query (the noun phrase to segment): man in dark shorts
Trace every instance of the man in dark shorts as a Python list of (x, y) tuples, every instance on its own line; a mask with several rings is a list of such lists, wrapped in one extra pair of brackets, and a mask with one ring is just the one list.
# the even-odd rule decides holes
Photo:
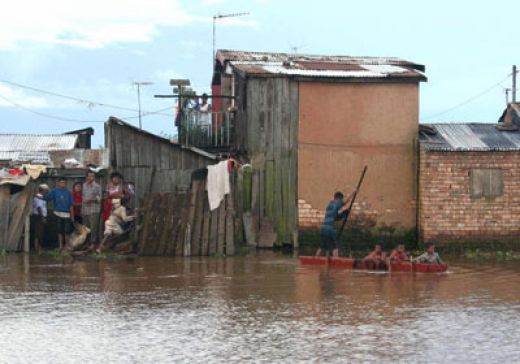
[(316, 256), (320, 256), (323, 251), (327, 257), (331, 252), (333, 256), (338, 256), (338, 248), (336, 238), (336, 229), (335, 227), (336, 221), (342, 220), (346, 215), (348, 210), (345, 206), (352, 197), (351, 195), (345, 202), (344, 200), (344, 196), (342, 192), (336, 192), (334, 195), (334, 200), (331, 201), (326, 208), (324, 220), (320, 228), (320, 247), (316, 252)]
[(67, 188), (67, 182), (66, 178), (62, 177), (58, 179), (56, 188), (52, 189), (50, 193), (46, 197), (47, 201), (53, 202), (53, 209), (56, 220), (56, 226), (58, 234), (59, 244), (60, 249), (63, 249), (68, 242), (69, 236), (72, 230), (72, 223), (74, 219), (73, 202), (72, 193)]

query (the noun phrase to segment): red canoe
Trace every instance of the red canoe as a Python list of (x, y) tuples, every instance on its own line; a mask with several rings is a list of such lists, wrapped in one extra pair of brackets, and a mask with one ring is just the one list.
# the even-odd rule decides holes
[[(319, 266), (328, 265), (335, 268), (366, 270), (373, 270), (373, 268), (368, 266), (362, 262), (351, 258), (331, 257), (328, 261), (326, 257), (307, 256), (300, 256), (299, 259), (301, 265), (312, 265)], [(431, 264), (421, 263), (399, 262), (392, 262), (390, 271), (395, 272), (408, 272), (431, 273), (439, 273), (446, 272), (448, 268), (447, 264)], [(387, 269), (379, 269), (383, 271)]]
[(414, 270), (415, 272), (426, 273), (439, 273), (446, 272), (448, 268), (447, 264), (435, 264), (419, 263), (415, 263), (414, 266)]
[(325, 265), (328, 263), (326, 257), (314, 256), (300, 256), (299, 259), (301, 264), (304, 265)]

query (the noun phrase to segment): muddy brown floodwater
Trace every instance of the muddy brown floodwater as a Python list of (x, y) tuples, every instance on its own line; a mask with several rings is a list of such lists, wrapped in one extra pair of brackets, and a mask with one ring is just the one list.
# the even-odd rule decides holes
[(228, 258), (141, 258), (131, 261), (93, 261), (70, 263), (69, 259), (17, 255), (0, 258), (0, 363), (146, 363), (283, 362), (307, 362), (498, 363), (520, 363), (520, 264), (484, 264), (452, 263), (448, 274), (379, 274), (322, 268), (303, 268), (293, 256), (263, 253), (255, 256)]

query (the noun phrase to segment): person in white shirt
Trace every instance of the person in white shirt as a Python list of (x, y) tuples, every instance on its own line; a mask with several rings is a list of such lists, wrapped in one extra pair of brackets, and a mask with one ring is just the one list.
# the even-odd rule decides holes
[(49, 190), (49, 186), (45, 184), (41, 184), (38, 189), (38, 193), (36, 195), (33, 200), (31, 216), (31, 225), (33, 229), (34, 237), (34, 245), (36, 253), (39, 255), (41, 254), (41, 246), (45, 233), (45, 229), (47, 222), (47, 202), (45, 197)]
[(208, 128), (211, 124), (211, 106), (208, 102), (208, 96), (205, 92), (202, 96), (202, 102), (199, 107), (200, 116), (199, 117), (199, 125), (204, 128)]

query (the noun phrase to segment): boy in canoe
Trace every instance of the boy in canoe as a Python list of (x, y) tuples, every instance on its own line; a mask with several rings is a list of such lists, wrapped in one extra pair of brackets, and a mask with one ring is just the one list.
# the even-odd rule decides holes
[(376, 244), (375, 247), (374, 251), (373, 251), (363, 259), (364, 262), (366, 266), (370, 269), (382, 269), (386, 267), (386, 254), (382, 249), (382, 245), (380, 244)]
[(343, 192), (336, 192), (334, 195), (334, 199), (330, 202), (326, 208), (324, 220), (320, 228), (320, 248), (317, 250), (315, 255), (319, 256), (323, 251), (327, 256), (331, 251), (333, 256), (338, 257), (338, 248), (336, 240), (336, 232), (335, 225), (336, 221), (342, 220), (346, 216), (348, 208), (346, 206), (352, 197), (352, 194), (345, 202)]
[(399, 243), (390, 256), (390, 261), (393, 262), (405, 262), (409, 261), (409, 258), (405, 250), (405, 248), (404, 244), (400, 243)]
[(435, 245), (432, 243), (427, 243), (426, 246), (426, 252), (414, 259), (414, 262), (418, 263), (437, 264), (443, 264), (443, 262), (437, 252), (435, 252)]

